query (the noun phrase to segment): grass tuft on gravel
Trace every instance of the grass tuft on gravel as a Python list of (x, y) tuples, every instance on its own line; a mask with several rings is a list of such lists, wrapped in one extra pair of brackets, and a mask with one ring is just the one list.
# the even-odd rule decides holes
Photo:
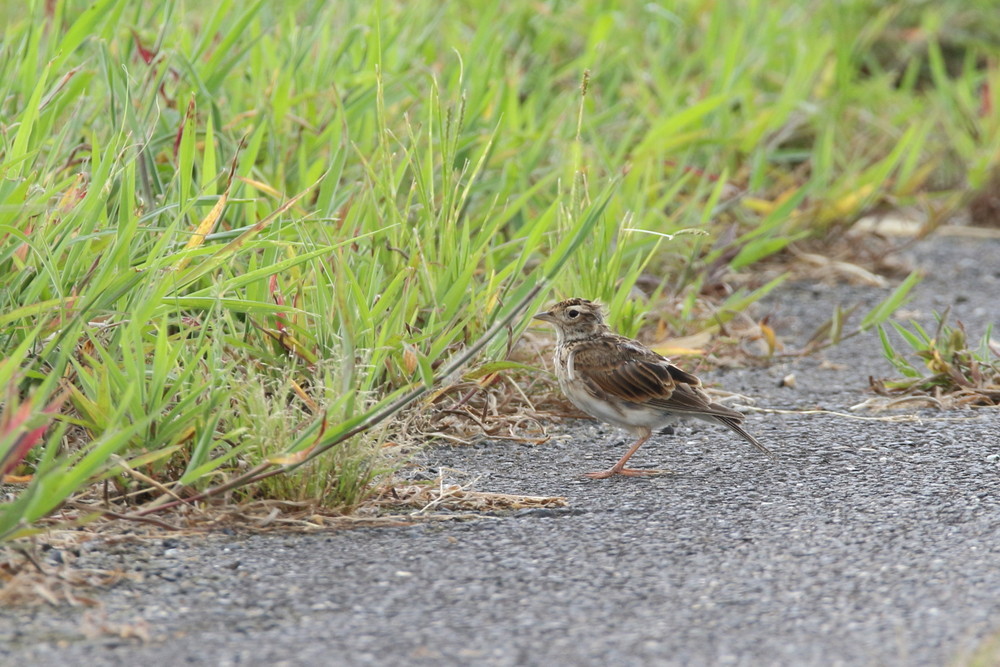
[[(977, 346), (970, 345), (964, 325), (960, 322), (954, 325), (948, 324), (948, 313), (936, 315), (937, 326), (933, 333), (927, 331), (919, 323), (912, 321), (907, 326), (894, 321), (890, 323), (909, 350), (909, 356), (893, 345), (884, 328), (878, 327), (885, 356), (903, 377), (896, 379), (871, 379), (870, 383), (876, 393), (891, 396), (908, 396), (923, 395), (935, 398), (941, 407), (963, 405), (994, 407), (1000, 405), (1000, 343), (992, 338), (992, 327), (988, 327)], [(911, 357), (920, 360), (915, 364)]]

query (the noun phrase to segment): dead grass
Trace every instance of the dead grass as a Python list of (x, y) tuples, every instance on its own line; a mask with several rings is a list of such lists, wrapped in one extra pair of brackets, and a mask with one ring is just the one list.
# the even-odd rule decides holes
[[(224, 531), (248, 534), (283, 533), (316, 533), (364, 527), (401, 527), (430, 522), (475, 520), (524, 509), (567, 507), (566, 497), (531, 496), (480, 491), (439, 479), (421, 483), (388, 480), (370, 500), (349, 514), (325, 508), (315, 502), (260, 500), (234, 504), (221, 501), (210, 505), (180, 505), (156, 519), (130, 516), (126, 507), (109, 508), (95, 489), (38, 524), (44, 532), (0, 549), (0, 606), (63, 605), (100, 608), (91, 592), (108, 588), (125, 579), (141, 580), (141, 573), (78, 567), (76, 555), (85, 543), (99, 540), (101, 549), (120, 543), (137, 543), (173, 537), (197, 537)], [(111, 627), (97, 615), (84, 624), (97, 634), (148, 639), (148, 628), (127, 626)], [(45, 552), (58, 551), (60, 562), (54, 565), (45, 560)]]
[(901, 254), (923, 238), (918, 228), (915, 235), (901, 238), (884, 230), (900, 218), (877, 218), (873, 216), (861, 220), (858, 224), (846, 230), (840, 230), (823, 239), (814, 239), (790, 244), (786, 252), (776, 258), (778, 267), (789, 274), (793, 280), (820, 282), (827, 284), (847, 284), (886, 288), (890, 286), (889, 278), (902, 278), (909, 274), (915, 267)]
[(887, 357), (903, 377), (895, 379), (883, 379), (869, 378), (870, 389), (877, 394), (892, 399), (903, 397), (918, 397), (930, 399), (939, 407), (945, 409), (961, 407), (1000, 407), (1000, 341), (991, 338), (991, 328), (982, 338), (977, 348), (970, 344), (964, 325), (959, 321), (953, 326), (947, 323), (949, 312), (937, 316), (938, 322), (935, 330), (929, 332), (914, 321), (907, 326), (894, 322), (893, 327), (909, 348), (904, 354), (902, 345), (893, 346), (886, 332), (881, 332), (882, 343)]
[[(32, 545), (25, 545), (21, 548), (5, 547), (0, 552), (0, 607), (51, 605), (55, 607), (66, 605), (74, 607), (97, 607), (100, 603), (87, 593), (95, 590), (107, 588), (126, 578), (141, 579), (141, 575), (129, 574), (119, 570), (81, 568), (76, 566), (72, 548), (60, 548), (59, 553), (63, 563), (55, 565), (44, 562), (39, 556), (39, 551)], [(66, 542), (56, 538), (56, 543)]]
[(378, 501), (380, 507), (389, 510), (415, 509), (413, 516), (420, 516), (439, 511), (487, 513), (506, 512), (528, 509), (566, 507), (568, 503), (565, 497), (534, 496), (472, 491), (469, 487), (455, 484), (444, 484), (443, 478), (439, 478), (436, 482), (388, 487), (386, 492)]
[(925, 389), (915, 384), (907, 388), (890, 387), (888, 380), (869, 377), (870, 389), (880, 395), (881, 400), (872, 400), (869, 410), (906, 409), (914, 407), (929, 407), (945, 410), (972, 407), (1000, 407), (1000, 378), (989, 383), (972, 387), (956, 385), (945, 387), (938, 385)]

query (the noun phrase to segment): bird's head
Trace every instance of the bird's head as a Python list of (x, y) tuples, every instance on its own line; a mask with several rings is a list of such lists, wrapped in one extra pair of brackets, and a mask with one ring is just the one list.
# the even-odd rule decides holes
[(537, 314), (532, 318), (552, 323), (555, 327), (561, 341), (570, 341), (584, 339), (608, 330), (600, 305), (589, 300), (578, 298), (572, 298), (557, 303), (548, 310)]

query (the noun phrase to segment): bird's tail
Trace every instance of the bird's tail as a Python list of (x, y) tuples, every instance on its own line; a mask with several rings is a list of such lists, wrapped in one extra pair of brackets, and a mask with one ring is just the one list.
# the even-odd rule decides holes
[(741, 426), (742, 414), (739, 419), (732, 417), (715, 415), (714, 420), (726, 426), (741, 436), (764, 454), (772, 458), (776, 458), (775, 454), (761, 443)]

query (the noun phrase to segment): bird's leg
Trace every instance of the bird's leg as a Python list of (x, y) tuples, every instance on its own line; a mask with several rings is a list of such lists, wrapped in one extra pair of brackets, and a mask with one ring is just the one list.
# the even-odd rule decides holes
[(618, 474), (626, 476), (647, 476), (661, 474), (663, 471), (653, 470), (645, 470), (629, 469), (624, 467), (627, 462), (630, 458), (651, 436), (651, 430), (645, 429), (643, 434), (639, 438), (619, 461), (607, 470), (597, 472), (585, 473), (585, 476), (592, 479), (603, 479), (611, 477)]

